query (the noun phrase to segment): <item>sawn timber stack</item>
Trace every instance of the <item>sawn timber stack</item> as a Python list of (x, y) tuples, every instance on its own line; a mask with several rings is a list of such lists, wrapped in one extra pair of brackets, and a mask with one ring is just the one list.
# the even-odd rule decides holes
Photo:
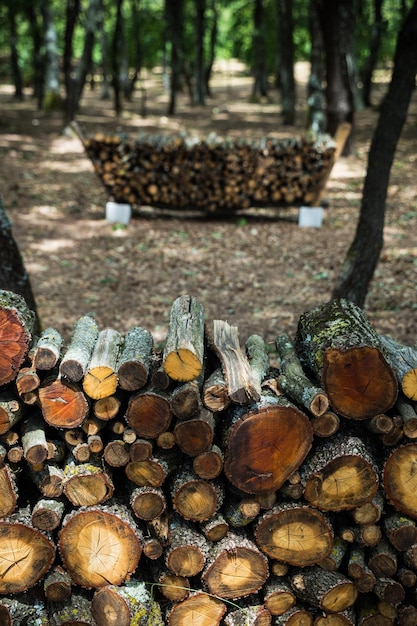
[(192, 296), (181, 296), (172, 303), (165, 346), (157, 352), (150, 332), (137, 325), (123, 337), (116, 329), (100, 329), (89, 315), (78, 319), (67, 347), (55, 329), (47, 327), (38, 338), (33, 336), (33, 316), (21, 296), (2, 290), (0, 298), (0, 624), (101, 625), (235, 626), (248, 625), (409, 625), (417, 623), (417, 497), (415, 465), (417, 460), (415, 390), (417, 345), (405, 346), (377, 334), (360, 308), (344, 300), (334, 300), (301, 315), (294, 338), (277, 332), (273, 367), (261, 336), (251, 335), (241, 346), (237, 328), (217, 319), (209, 329), (201, 303)]

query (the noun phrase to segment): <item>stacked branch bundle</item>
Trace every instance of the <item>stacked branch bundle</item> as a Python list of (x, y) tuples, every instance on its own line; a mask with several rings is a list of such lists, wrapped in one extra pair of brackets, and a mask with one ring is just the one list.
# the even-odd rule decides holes
[(260, 335), (251, 335), (241, 346), (237, 327), (216, 319), (209, 329), (201, 303), (193, 296), (180, 296), (172, 303), (166, 340), (158, 352), (149, 331), (137, 325), (124, 336), (113, 328), (99, 329), (93, 317), (83, 315), (76, 323), (67, 346), (54, 328), (46, 328), (39, 337), (33, 337), (33, 315), (20, 295), (1, 290), (0, 294), (0, 621), (3, 625), (196, 626), (370, 626), (417, 624), (417, 345), (406, 346), (387, 336), (379, 336), (359, 308), (345, 300), (334, 300), (301, 315), (295, 337), (277, 333), (273, 362)]
[(240, 139), (222, 138), (212, 135), (205, 139), (185, 136), (143, 135), (136, 140), (100, 133), (85, 139), (77, 128), (90, 159), (111, 200), (118, 202), (179, 210), (196, 210), (208, 213), (231, 213), (252, 207), (268, 207), (312, 205), (319, 199), (334, 162), (335, 143), (329, 136), (322, 136), (314, 139), (296, 138), (280, 140), (268, 136), (257, 142)]

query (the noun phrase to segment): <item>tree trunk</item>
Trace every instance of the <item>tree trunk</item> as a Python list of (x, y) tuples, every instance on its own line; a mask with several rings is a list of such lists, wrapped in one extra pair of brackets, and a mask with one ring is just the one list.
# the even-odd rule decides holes
[(309, 29), (311, 42), (310, 59), (310, 73), (308, 81), (307, 93), (308, 115), (307, 125), (315, 135), (325, 132), (325, 112), (324, 77), (325, 73), (324, 68), (324, 59), (325, 53), (324, 48), (323, 35), (320, 26), (320, 22), (318, 12), (318, 6), (316, 0), (310, 0), (309, 15)]
[(42, 109), (47, 112), (61, 108), (60, 84), (59, 71), (59, 62), (58, 39), (53, 10), (50, 0), (42, 0), (41, 5), (41, 9), (44, 25), (45, 60), (44, 65), (45, 70), (44, 89), (42, 105)]
[(372, 81), (373, 73), (376, 67), (382, 38), (385, 28), (382, 11), (383, 0), (373, 0), (373, 8), (374, 12), (371, 36), (371, 41), (369, 47), (369, 52), (361, 73), (362, 89), (362, 95), (364, 104), (367, 108), (371, 106), (371, 99)]
[(206, 0), (196, 0), (196, 22), (195, 35), (196, 57), (195, 80), (195, 103), (204, 106), (205, 104), (206, 86), (205, 78), (204, 45), (204, 41), (206, 25)]
[(279, 29), (278, 40), (280, 48), (280, 85), (283, 121), (284, 125), (293, 125), (295, 121), (295, 109), (296, 99), (294, 69), (294, 41), (293, 37), (294, 31), (294, 25), (292, 7), (292, 0), (278, 0), (278, 27)]
[[(344, 44), (353, 29), (353, 19), (345, 20), (345, 15), (351, 17), (351, 13), (349, 10), (350, 0), (318, 0), (317, 5), (319, 12), (326, 54), (326, 78), (327, 132), (334, 136), (338, 127), (345, 122), (353, 124), (354, 115), (352, 89), (349, 72), (346, 46)], [(348, 144), (346, 144), (344, 153), (348, 155)]]
[(333, 290), (333, 296), (350, 299), (359, 306), (364, 305), (369, 286), (375, 270), (383, 244), (383, 234), (387, 191), (391, 168), (396, 148), (406, 117), (411, 97), (415, 87), (415, 77), (417, 69), (417, 48), (414, 44), (417, 37), (417, 2), (414, 2), (398, 36), (394, 62), (394, 67), (388, 91), (382, 103), (377, 125), (374, 132), (368, 156), (368, 166), (364, 185), (359, 219), (354, 239), (350, 246)]
[(169, 96), (168, 115), (175, 115), (177, 95), (180, 87), (180, 83), (182, 60), (183, 21), (183, 0), (165, 0), (165, 12), (167, 24), (168, 37), (171, 45), (170, 64), (171, 75), (169, 89)]
[(16, 6), (13, 0), (7, 0), (7, 6), (9, 27), (10, 45), (10, 62), (13, 79), (15, 90), (14, 96), (16, 100), (23, 101), (23, 78), (19, 64), (19, 60), (17, 43), (18, 37), (16, 15)]
[(252, 98), (257, 99), (267, 97), (268, 93), (267, 75), (265, 47), (264, 18), (264, 7), (263, 0), (255, 0), (253, 12), (253, 25), (254, 29), (253, 34), (253, 65), (254, 81), (252, 91)]
[(24, 263), (17, 244), (13, 236), (11, 224), (0, 197), (0, 264), (2, 271), (0, 282), (0, 289), (16, 293), (23, 297), (29, 309), (33, 312), (34, 318), (33, 330), (34, 334), (39, 334), (40, 330), (40, 323), (37, 314), (37, 309), (29, 277), (24, 266)]

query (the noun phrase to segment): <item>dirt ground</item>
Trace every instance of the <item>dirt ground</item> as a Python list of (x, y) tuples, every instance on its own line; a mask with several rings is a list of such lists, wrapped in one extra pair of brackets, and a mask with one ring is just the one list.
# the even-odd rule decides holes
[[(330, 299), (332, 287), (355, 231), (370, 139), (378, 116), (378, 107), (356, 113), (355, 154), (337, 161), (327, 185), (325, 214), (321, 229), (298, 227), (298, 208), (250, 211), (231, 220), (177, 219), (146, 210), (136, 211), (126, 229), (109, 224), (105, 219), (106, 194), (78, 138), (61, 134), (61, 114), (42, 115), (28, 93), (23, 103), (14, 103), (10, 86), (0, 86), (0, 191), (31, 280), (43, 327), (54, 326), (68, 339), (75, 321), (83, 314), (93, 314), (101, 328), (112, 327), (124, 333), (133, 325), (142, 325), (152, 332), (157, 343), (164, 341), (171, 303), (180, 293), (194, 295), (202, 302), (208, 324), (218, 317), (238, 326), (242, 344), (251, 333), (259, 333), (272, 346), (276, 335), (285, 331), (294, 334), (300, 313)], [(213, 131), (220, 135), (259, 137), (269, 134), (280, 137), (302, 134), (305, 122), (305, 74), (298, 72), (300, 95), (296, 127), (282, 127), (278, 93), (272, 90), (269, 102), (249, 103), (251, 79), (227, 65), (215, 78), (212, 97), (206, 107), (190, 107), (186, 95), (181, 96), (176, 117), (166, 118), (167, 98), (158, 75), (147, 74), (133, 100), (119, 119), (114, 116), (111, 102), (100, 100), (99, 90), (86, 90), (78, 120), (86, 134), (105, 129), (134, 136), (142, 132), (197, 132), (201, 137)], [(385, 246), (364, 308), (377, 330), (411, 345), (417, 338), (417, 215), (416, 180), (417, 100), (415, 95), (393, 165), (387, 205)], [(376, 105), (387, 86), (383, 81), (374, 88)]]

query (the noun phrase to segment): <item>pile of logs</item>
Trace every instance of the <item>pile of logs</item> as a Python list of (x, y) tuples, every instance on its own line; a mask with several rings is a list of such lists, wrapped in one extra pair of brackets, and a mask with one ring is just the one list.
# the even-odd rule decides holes
[(166, 340), (157, 352), (150, 331), (135, 326), (124, 336), (110, 328), (100, 330), (92, 316), (82, 316), (76, 323), (67, 346), (53, 327), (33, 337), (33, 315), (19, 295), (0, 290), (0, 623), (5, 625), (194, 626), (313, 626), (417, 625), (417, 346), (406, 346), (387, 336), (379, 336), (360, 309), (346, 300), (334, 300), (301, 315), (294, 339), (283, 333), (276, 337), (273, 361), (260, 335), (251, 335), (241, 347), (237, 327), (218, 319), (208, 328), (201, 303), (193, 296), (180, 296), (172, 303)]
[(136, 206), (148, 205), (152, 207), (226, 214), (253, 207), (305, 206), (314, 205), (320, 196), (334, 162), (335, 144), (327, 135), (315, 139), (297, 138), (282, 140), (266, 137), (257, 142), (240, 139), (223, 139), (212, 134), (205, 140), (185, 136), (147, 135), (141, 136), (136, 140), (100, 133), (88, 138), (83, 137), (80, 130), (76, 127), (88, 155), (111, 200)]

